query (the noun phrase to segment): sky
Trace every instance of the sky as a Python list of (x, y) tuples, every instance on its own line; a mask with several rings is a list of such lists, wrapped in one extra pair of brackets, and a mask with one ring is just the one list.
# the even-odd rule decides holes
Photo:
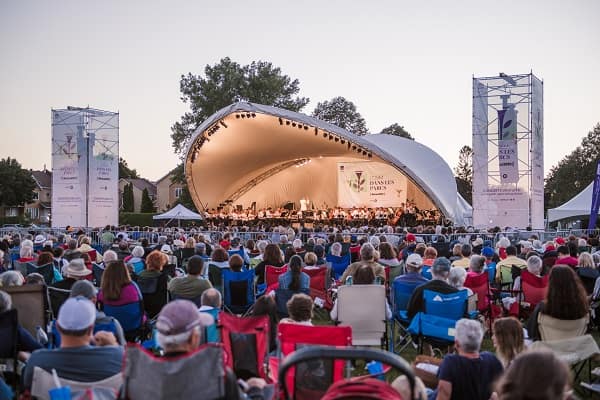
[(0, 158), (15, 157), (25, 168), (40, 169), (51, 164), (51, 109), (70, 106), (91, 107), (120, 112), (120, 155), (145, 178), (158, 180), (179, 162), (171, 147), (170, 128), (189, 107), (180, 100), (179, 81), (182, 74), (202, 74), (205, 66), (226, 57), (245, 65), (256, 60), (270, 61), (290, 77), (300, 79), (300, 95), (311, 99), (302, 112), (310, 114), (317, 103), (340, 95), (355, 103), (373, 133), (395, 122), (404, 126), (417, 140), (439, 153), (453, 169), (456, 164), (460, 147), (471, 144), (472, 77), (533, 72), (544, 81), (545, 171), (579, 145), (582, 139), (600, 120), (600, 0), (555, 1), (442, 1), (269, 1), (239, 2), (199, 1), (128, 1), (106, 0), (100, 2), (0, 0)]

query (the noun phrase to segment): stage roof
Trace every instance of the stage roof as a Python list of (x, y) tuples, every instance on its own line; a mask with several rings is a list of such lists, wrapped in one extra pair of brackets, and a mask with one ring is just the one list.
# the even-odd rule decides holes
[(186, 152), (185, 169), (189, 190), (198, 210), (216, 207), (228, 200), (233, 204), (268, 203), (275, 206), (289, 200), (297, 200), (302, 197), (312, 199), (318, 208), (324, 206), (335, 207), (337, 198), (336, 173), (337, 161), (377, 161), (391, 165), (407, 177), (410, 184), (411, 196), (438, 209), (458, 226), (464, 223), (465, 209), (459, 199), (453, 174), (449, 166), (437, 153), (420, 143), (393, 135), (381, 134), (358, 136), (336, 126), (309, 116), (270, 106), (239, 102), (220, 110), (204, 121), (194, 133)]

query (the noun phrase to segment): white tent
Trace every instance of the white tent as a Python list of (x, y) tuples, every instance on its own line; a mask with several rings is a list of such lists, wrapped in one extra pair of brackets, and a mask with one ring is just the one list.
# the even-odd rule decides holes
[(154, 216), (153, 217), (154, 220), (171, 220), (175, 219), (179, 221), (180, 220), (201, 220), (204, 218), (200, 215), (188, 209), (182, 205), (178, 204), (173, 208), (165, 213)]
[(572, 217), (589, 215), (592, 202), (593, 186), (594, 182), (592, 181), (585, 189), (562, 205), (553, 209), (549, 209), (547, 214), (548, 218), (548, 222), (551, 222), (566, 218)]

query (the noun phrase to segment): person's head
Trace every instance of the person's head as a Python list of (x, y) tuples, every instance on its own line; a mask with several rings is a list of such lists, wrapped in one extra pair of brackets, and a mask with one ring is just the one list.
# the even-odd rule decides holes
[(511, 246), (506, 247), (506, 252), (507, 256), (516, 256), (517, 254), (517, 248), (515, 246), (509, 245)]
[(11, 309), (12, 307), (12, 301), (11, 297), (7, 292), (0, 290), (0, 313), (2, 313)]
[(462, 245), (459, 243), (457, 243), (453, 246), (452, 251), (453, 256), (458, 257), (462, 256), (461, 255), (461, 251)]
[(465, 258), (469, 258), (471, 256), (472, 252), (472, 246), (469, 244), (463, 244), (461, 247), (461, 256)]
[(372, 267), (368, 265), (360, 265), (354, 272), (352, 276), (354, 284), (373, 284), (375, 280), (375, 275), (374, 271)]
[(184, 248), (189, 248), (194, 249), (196, 243), (195, 239), (191, 236), (187, 238), (184, 244)]
[(474, 255), (470, 258), (469, 263), (469, 270), (472, 272), (477, 273), (481, 273), (483, 270), (485, 263), (485, 257), (477, 255)]
[(482, 248), (481, 255), (487, 260), (492, 260), (495, 254), (495, 252), (493, 248), (488, 246)]
[(112, 250), (108, 250), (104, 253), (103, 257), (103, 261), (105, 264), (109, 262), (118, 260), (118, 256), (116, 252)]
[(188, 300), (176, 300), (166, 304), (160, 312), (156, 320), (157, 340), (160, 346), (164, 349), (166, 353), (183, 352), (189, 352), (195, 350), (201, 342), (202, 338), (202, 332), (201, 327), (213, 324), (214, 320), (212, 316), (206, 313), (199, 312), (194, 304)]
[(565, 257), (569, 255), (569, 250), (567, 246), (565, 245), (559, 245), (556, 250), (557, 252), (559, 257)]
[(293, 248), (299, 250), (303, 248), (303, 244), (301, 239), (294, 239), (292, 243)]
[(120, 242), (119, 240), (118, 247), (119, 251), (124, 252), (128, 251), (129, 249), (129, 245), (126, 240), (121, 240)]
[(194, 253), (197, 255), (202, 256), (206, 254), (206, 244), (203, 242), (197, 242), (194, 247)]
[(318, 244), (314, 246), (313, 250), (319, 260), (325, 257), (325, 250), (324, 246)]
[(132, 257), (141, 258), (143, 257), (145, 252), (143, 247), (141, 246), (135, 246), (131, 252)]
[(583, 252), (579, 255), (578, 262), (578, 267), (581, 268), (595, 268), (595, 265), (592, 257), (590, 253), (588, 252)]
[(53, 263), (54, 257), (53, 258), (53, 253), (49, 252), (43, 252), (38, 256), (37, 265), (41, 266)]
[(67, 245), (69, 250), (73, 250), (77, 249), (78, 245), (77, 240), (75, 239), (70, 239), (67, 243)]
[(158, 271), (162, 271), (163, 267), (168, 263), (168, 259), (167, 255), (160, 251), (154, 250), (146, 257), (146, 268), (149, 270)]
[(52, 251), (54, 257), (58, 259), (62, 257), (64, 254), (64, 250), (60, 247), (54, 247)]
[(418, 272), (421, 268), (423, 261), (422, 257), (419, 254), (415, 253), (411, 253), (407, 258), (405, 264), (406, 268), (408, 272)]
[(540, 257), (536, 255), (533, 255), (527, 258), (527, 270), (531, 273), (539, 276), (541, 273), (543, 265), (543, 263)]
[(32, 258), (33, 256), (33, 248), (32, 246), (28, 246), (22, 245), (19, 251), (20, 257), (21, 258)]
[(287, 308), (290, 319), (296, 322), (303, 322), (311, 320), (312, 316), (313, 302), (311, 298), (307, 295), (302, 293), (298, 293), (293, 295), (291, 299), (287, 303)]
[(74, 347), (89, 344), (92, 335), (96, 317), (96, 312), (95, 305), (88, 299), (81, 296), (68, 298), (62, 305), (59, 310), (58, 317), (56, 321), (56, 326), (61, 335), (61, 347)]
[[(496, 245), (497, 248), (505, 248), (505, 249), (510, 246), (510, 240), (506, 237), (502, 236), (498, 241)], [(515, 249), (515, 255), (516, 253), (516, 247)]]
[(342, 244), (338, 242), (335, 242), (331, 245), (330, 250), (331, 254), (334, 256), (341, 256), (342, 248)]
[(381, 242), (380, 238), (376, 236), (374, 236), (369, 239), (370, 244), (375, 248), (373, 249), (378, 249), (379, 245), (380, 247)]
[(25, 284), (27, 285), (36, 284), (45, 285), (45, 280), (44, 278), (41, 274), (34, 272), (29, 274), (25, 277)]
[(457, 321), (455, 329), (455, 344), (459, 353), (467, 353), (471, 354), (479, 352), (483, 336), (483, 329), (480, 322), (476, 320), (472, 320), (463, 318)]
[(394, 259), (398, 256), (397, 255), (394, 249), (391, 244), (387, 242), (384, 242), (380, 244), (379, 248), (380, 258), (388, 260), (389, 259)]
[(268, 244), (265, 249), (263, 260), (267, 265), (280, 265), (283, 261), (283, 260), (280, 248), (275, 244)]
[(14, 270), (10, 270), (0, 274), (0, 287), (20, 286), (24, 284), (24, 279), (23, 275), (19, 272)]
[(304, 261), (307, 266), (312, 266), (316, 265), (318, 258), (317, 260), (317, 255), (313, 252), (307, 252), (304, 257)]
[(524, 337), (522, 325), (517, 319), (510, 317), (505, 318), (499, 318), (494, 321), (492, 332), (492, 340), (497, 353), (506, 368), (516, 356), (524, 350)]
[(187, 264), (187, 271), (189, 275), (197, 276), (202, 274), (204, 270), (204, 262), (203, 258), (197, 255), (190, 257)]
[(360, 256), (362, 261), (370, 261), (374, 260), (375, 253), (375, 249), (373, 245), (372, 244), (367, 242), (362, 245), (360, 251)]
[(568, 389), (569, 385), (569, 370), (566, 364), (558, 359), (551, 351), (528, 351), (521, 354), (515, 358), (496, 385), (496, 390), (499, 400), (563, 400)]
[(108, 262), (102, 276), (101, 287), (104, 297), (110, 300), (119, 300), (121, 293), (121, 289), (126, 285), (132, 282), (131, 280), (129, 272), (122, 260)]
[(70, 297), (76, 297), (80, 296), (85, 298), (95, 303), (97, 299), (97, 290), (91, 282), (86, 280), (79, 280), (73, 284), (71, 290)]
[(447, 258), (443, 257), (439, 257), (435, 259), (431, 268), (432, 278), (442, 280), (447, 280), (451, 267), (451, 263)]
[(302, 272), (302, 259), (299, 255), (295, 255), (290, 258), (288, 265), (288, 268), (291, 274), (291, 281), (289, 285), (289, 290), (296, 291), (300, 290), (301, 284), (300, 279)]
[(289, 262), (290, 258), (294, 255), (296, 255), (296, 251), (293, 246), (286, 246), (284, 252), (284, 262)]
[(68, 264), (65, 270), (65, 275), (69, 278), (75, 279), (77, 280), (84, 279), (93, 272), (86, 267), (85, 262), (83, 258), (77, 258), (71, 260)]
[(242, 257), (238, 254), (233, 254), (229, 259), (229, 268), (234, 272), (241, 272), (244, 264), (244, 261)]
[(452, 267), (450, 270), (448, 277), (448, 283), (452, 286), (458, 289), (462, 289), (464, 287), (464, 283), (466, 279), (466, 270), (462, 267)]
[(261, 253), (259, 254), (264, 254), (266, 248), (269, 243), (265, 240), (259, 240), (256, 245), (257, 250)]
[[(220, 309), (222, 304), (222, 298), (221, 294), (216, 288), (210, 288), (201, 293), (201, 305), (204, 306), (212, 307), (216, 309)], [(270, 297), (268, 296), (262, 296), (265, 297)]]
[(426, 247), (423, 258), (428, 259), (433, 259), (437, 258), (438, 252), (437, 254), (437, 250), (433, 247), (429, 246), (430, 247)]
[(588, 305), (587, 294), (580, 280), (571, 267), (563, 265), (556, 265), (550, 270), (548, 288), (545, 299), (543, 312), (548, 315), (557, 319), (572, 320), (582, 318), (588, 314)]
[(592, 256), (593, 262), (595, 266), (596, 269), (600, 269), (600, 252), (596, 251), (598, 252), (593, 253)]

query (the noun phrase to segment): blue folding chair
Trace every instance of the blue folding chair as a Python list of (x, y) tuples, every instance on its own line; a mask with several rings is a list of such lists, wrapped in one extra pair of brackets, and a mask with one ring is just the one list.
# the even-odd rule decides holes
[(341, 256), (335, 256), (327, 253), (326, 260), (327, 262), (331, 263), (331, 265), (335, 280), (339, 280), (346, 269), (349, 265), (351, 261), (351, 254), (352, 253), (348, 252)]
[(144, 317), (144, 308), (141, 291), (134, 282), (141, 300), (121, 305), (113, 305), (103, 304), (102, 308), (106, 315), (114, 318), (118, 320), (122, 327), (127, 341), (134, 341), (143, 333)]
[(419, 352), (422, 352), (424, 342), (430, 343), (436, 347), (446, 347), (454, 344), (454, 330), (457, 321), (465, 316), (467, 308), (468, 291), (464, 290), (457, 292), (448, 294), (444, 294), (428, 290), (423, 290), (423, 297), (426, 311), (417, 313), (412, 319), (408, 329), (409, 333), (419, 336)]
[(396, 323), (397, 323), (400, 336), (398, 339), (401, 344), (401, 348), (398, 351), (398, 353), (404, 350), (412, 341), (412, 337), (407, 330), (410, 320), (407, 313), (407, 309), (409, 301), (416, 287), (422, 284), (422, 282), (405, 282), (398, 280), (394, 280), (392, 284), (392, 290), (391, 294), (393, 315), (392, 321), (390, 347), (390, 351), (395, 352), (395, 341), (394, 335)]
[(218, 325), (220, 310), (215, 308), (211, 309), (204, 310), (200, 311), (212, 315), (214, 319), (215, 323), (209, 326), (205, 327), (203, 338), (203, 343), (220, 343), (220, 334), (218, 329)]
[(52, 263), (46, 264), (42, 266), (38, 266), (30, 262), (26, 264), (26, 269), (27, 273), (25, 276), (33, 273), (37, 273), (41, 275), (44, 279), (46, 285), (50, 285), (54, 283), (55, 279), (54, 278), (54, 264)]
[(423, 266), (421, 270), (421, 275), (427, 279), (430, 280), (432, 279), (431, 267), (429, 266)]
[(489, 281), (490, 285), (494, 284), (495, 280), (496, 270), (496, 264), (494, 261), (486, 266), (486, 270), (488, 273)]
[(254, 304), (255, 302), (255, 290), (254, 283), (255, 275), (254, 270), (250, 270), (239, 272), (234, 272), (228, 269), (222, 269), (223, 285), (224, 308), (234, 314), (247, 314)]

